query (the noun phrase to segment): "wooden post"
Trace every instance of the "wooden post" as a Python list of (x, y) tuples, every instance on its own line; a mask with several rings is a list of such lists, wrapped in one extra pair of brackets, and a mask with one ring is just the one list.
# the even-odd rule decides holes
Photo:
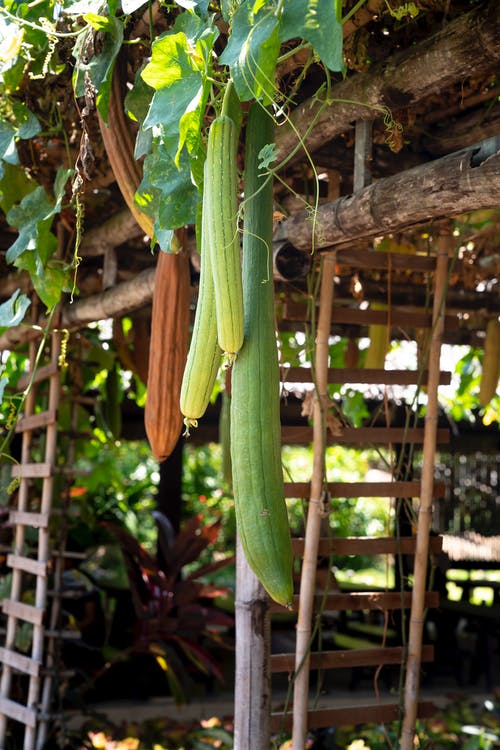
[(334, 255), (327, 255), (322, 260), (322, 272), (320, 296), (320, 308), (316, 340), (315, 373), (316, 377), (313, 416), (313, 469), (305, 535), (305, 542), (301, 573), (295, 664), (295, 682), (294, 686), (292, 750), (304, 750), (306, 737), (308, 705), (310, 646), (318, 547), (322, 516), (322, 497), (325, 481), (325, 464), (326, 422), (324, 412), (327, 405), (327, 379), (329, 355), (329, 342), (336, 261)]
[(412, 593), (404, 701), (404, 715), (401, 742), (401, 750), (413, 750), (420, 677), (425, 594), (426, 588), (430, 529), (432, 516), (434, 473), (438, 412), (438, 392), (440, 365), (441, 342), (444, 326), (444, 314), (448, 267), (448, 260), (453, 244), (453, 237), (448, 223), (442, 227), (438, 241), (435, 283), (434, 287), (433, 320), (428, 367), (428, 396), (425, 420), (420, 501), (416, 539), (416, 551), (414, 561), (414, 579)]
[(236, 648), (235, 685), (234, 744), (234, 750), (268, 750), (270, 745), (271, 684), (270, 675), (270, 629), (269, 598), (264, 589), (247, 563), (238, 537), (237, 545), (236, 584), (237, 598), (235, 603), (236, 643), (244, 647)]

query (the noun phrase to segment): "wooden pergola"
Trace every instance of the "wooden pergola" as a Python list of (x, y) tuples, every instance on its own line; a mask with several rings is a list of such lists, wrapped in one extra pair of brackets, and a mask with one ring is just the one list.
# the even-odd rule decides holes
[[(305, 269), (322, 278), (316, 311), (313, 397), (309, 426), (283, 426), (283, 443), (313, 443), (314, 463), (310, 483), (286, 485), (287, 497), (307, 499), (308, 513), (304, 539), (294, 540), (294, 553), (303, 561), (294, 609), (297, 613), (295, 652), (270, 656), (270, 621), (276, 608), (238, 555), (236, 600), (237, 644), (235, 695), (235, 749), (268, 750), (270, 733), (284, 728), (293, 733), (293, 750), (302, 750), (308, 729), (349, 723), (357, 719), (402, 720), (401, 750), (412, 748), (416, 716), (427, 716), (433, 706), (419, 702), (420, 666), (433, 655), (422, 642), (423, 610), (438, 605), (437, 593), (427, 590), (428, 554), (440, 551), (440, 538), (429, 540), (433, 502), (444, 492), (434, 481), (436, 447), (450, 438), (438, 424), (438, 386), (450, 380), (439, 368), (442, 343), (481, 345), (488, 320), (500, 314), (498, 290), (500, 203), (500, 119), (498, 110), (500, 59), (500, 6), (496, 0), (474, 4), (421, 0), (415, 4), (421, 12), (410, 31), (394, 22), (381, 0), (370, 0), (343, 26), (349, 75), (334, 82), (325, 107), (305, 90), (287, 125), (276, 128), (277, 155), (292, 155), (276, 185), (275, 278), (278, 324), (283, 330), (301, 330), (307, 323)], [(52, 352), (40, 372), (52, 382), (51, 401), (46, 417), (39, 417), (33, 400), (18, 428), (24, 437), (23, 459), (16, 475), (20, 482), (18, 506), (10, 512), (18, 539), (8, 561), (14, 572), (13, 591), (2, 607), (8, 621), (0, 689), (0, 734), (3, 738), (7, 719), (26, 725), (25, 749), (41, 748), (46, 734), (50, 686), (41, 682), (39, 666), (52, 656), (43, 647), (47, 570), (50, 554), (46, 537), (54, 463), (58, 400), (56, 381), (60, 330), (75, 332), (98, 320), (138, 315), (149, 320), (155, 282), (156, 260), (144, 241), (152, 226), (133, 207), (133, 196), (140, 179), (140, 167), (133, 157), (133, 138), (122, 107), (125, 78), (116, 69), (112, 97), (111, 133), (101, 124), (99, 173), (95, 181), (112, 191), (112, 214), (102, 221), (98, 207), (89, 206), (80, 254), (79, 297), (63, 302), (58, 312)], [(402, 424), (385, 423), (358, 428), (328, 421), (328, 384), (425, 385), (428, 394), (425, 421)], [(317, 666), (405, 664), (405, 684), (402, 700), (389, 705), (311, 708), (308, 701), (310, 672)], [(409, 632), (406, 647), (379, 646), (370, 653), (311, 651), (315, 614), (322, 598), (327, 611), (407, 609)], [(337, 540), (322, 533), (331, 497), (420, 498), (413, 538)], [(318, 594), (316, 579), (318, 554), (393, 554), (397, 550), (415, 558), (412, 592), (341, 593), (327, 587)], [(422, 445), (421, 480), (409, 480), (396, 466), (389, 486), (336, 486), (326, 480), (325, 451), (332, 444), (401, 446)], [(360, 339), (376, 325), (386, 327), (388, 343), (397, 337), (415, 341), (423, 328), (428, 332), (424, 366), (419, 371), (389, 371), (382, 366), (363, 370), (355, 365), (335, 369), (328, 366), (331, 335)], [(293, 674), (293, 705), (281, 713), (272, 709), (271, 671)], [(0, 334), (0, 351), (30, 345), (32, 366), (35, 356), (33, 328), (22, 325)], [(312, 173), (298, 134), (311, 155), (320, 177), (320, 202), (313, 225), (299, 198), (310, 196)], [(32, 655), (24, 660), (14, 650), (16, 626), (26, 617), (36, 630)], [(29, 275), (2, 267), (0, 301), (17, 289), (31, 292)], [(24, 671), (30, 678), (30, 695), (25, 706), (14, 705), (10, 692), (12, 671)], [(26, 527), (41, 529), (38, 558), (27, 563), (20, 553)], [(19, 602), (20, 581), (25, 572), (36, 577), (38, 600), (32, 610)], [(32, 432), (41, 428), (47, 431), (48, 454), (37, 467), (29, 454)], [(44, 505), (36, 515), (27, 512), (28, 487), (35, 476), (44, 482)], [(190, 232), (186, 242), (193, 276), (192, 303), (196, 303), (198, 258)], [(312, 384), (311, 369), (283, 370), (283, 381)], [(479, 229), (470, 228), (470, 217), (488, 211), (489, 221)], [(379, 54), (370, 66), (359, 50), (361, 44)], [(201, 425), (196, 440), (202, 441), (214, 434)], [(31, 321), (43, 331), (47, 320), (42, 314)], [(62, 220), (63, 245), (72, 243)], [(293, 81), (294, 68), (280, 71)], [(357, 279), (364, 294), (352, 293)], [(36, 710), (42, 693), (45, 697), (42, 712)]]

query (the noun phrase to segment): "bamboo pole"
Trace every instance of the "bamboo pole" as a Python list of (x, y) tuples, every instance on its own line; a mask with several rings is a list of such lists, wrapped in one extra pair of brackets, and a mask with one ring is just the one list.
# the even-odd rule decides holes
[(316, 382), (313, 412), (313, 469), (305, 535), (305, 542), (301, 573), (299, 605), (296, 636), (295, 673), (293, 708), (293, 723), (292, 744), (293, 750), (304, 750), (307, 728), (310, 646), (318, 547), (322, 516), (322, 497), (325, 479), (326, 422), (324, 416), (327, 400), (327, 379), (329, 355), (329, 342), (335, 271), (335, 256), (329, 255), (322, 259), (321, 269), (322, 273), (320, 295), (320, 307), (316, 340), (315, 368)]
[(401, 742), (401, 750), (413, 750), (420, 677), (424, 612), (424, 601), (426, 588), (430, 529), (432, 514), (434, 475), (434, 468), (438, 415), (438, 392), (440, 365), (441, 343), (444, 326), (444, 314), (448, 267), (448, 259), (452, 251), (453, 241), (450, 224), (446, 223), (442, 228), (438, 240), (436, 272), (434, 288), (433, 319), (428, 367), (428, 393), (425, 420), (420, 501), (416, 539), (416, 549), (414, 561), (414, 580), (412, 592), (404, 700), (404, 713)]

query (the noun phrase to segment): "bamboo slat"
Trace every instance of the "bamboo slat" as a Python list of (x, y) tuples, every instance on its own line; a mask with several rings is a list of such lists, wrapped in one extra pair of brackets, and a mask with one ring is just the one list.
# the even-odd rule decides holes
[[(401, 664), (405, 656), (405, 649), (399, 646), (394, 647), (378, 647), (362, 649), (313, 652), (310, 657), (310, 669), (329, 669), (352, 668), (396, 664)], [(270, 661), (272, 673), (293, 672), (295, 664), (295, 653), (271, 654)], [(434, 649), (431, 645), (423, 647), (422, 658), (424, 662), (431, 662), (434, 657)]]
[[(371, 250), (348, 248), (341, 248), (336, 253), (336, 259), (337, 265), (347, 265), (359, 269), (380, 270), (384, 271), (393, 270), (402, 270), (426, 272), (431, 272), (435, 269), (436, 261), (435, 256), (412, 255), (408, 254), (391, 252), (379, 252)], [(329, 252), (325, 250), (325, 255)]]
[(27, 479), (45, 479), (51, 477), (53, 474), (53, 467), (52, 463), (47, 462), (45, 463), (24, 463), (13, 465), (12, 470), (12, 475), (14, 478)]
[[(330, 498), (365, 497), (378, 497), (403, 498), (420, 497), (420, 481), (395, 481), (393, 482), (329, 482), (327, 486)], [(285, 483), (285, 496), (289, 498), (308, 498), (310, 490), (310, 482), (305, 482)], [(441, 498), (445, 497), (445, 484), (441, 482), (434, 482), (434, 498)]]
[[(328, 384), (346, 384), (353, 383), (387, 385), (409, 385), (426, 384), (428, 377), (428, 371), (421, 372), (414, 370), (397, 370), (350, 368), (328, 368)], [(283, 370), (282, 380), (286, 382), (312, 383), (312, 368), (298, 367)], [(440, 372), (439, 385), (448, 385), (451, 381), (451, 372)]]
[(23, 724), (28, 727), (35, 729), (37, 717), (36, 711), (9, 699), (0, 697), (0, 713)]
[[(307, 722), (308, 728), (313, 729), (327, 727), (334, 727), (374, 722), (379, 723), (395, 721), (399, 718), (400, 707), (399, 703), (368, 705), (359, 704), (353, 707), (320, 709), (309, 710), (307, 714)], [(274, 711), (271, 716), (271, 728), (273, 732), (289, 731), (292, 725), (292, 714), (285, 714)], [(429, 701), (423, 701), (418, 704), (417, 711), (419, 718), (428, 718), (434, 715), (436, 711), (436, 705)]]
[[(411, 603), (411, 592), (384, 592), (371, 591), (367, 592), (333, 593), (325, 596), (321, 594), (313, 594), (314, 602), (322, 607), (323, 611), (333, 611), (396, 610), (409, 608)], [(425, 607), (437, 607), (439, 603), (439, 592), (426, 592), (425, 597)], [(271, 602), (270, 609), (272, 613), (284, 611), (280, 605)], [(297, 594), (293, 600), (293, 609), (297, 610), (299, 599)]]
[(44, 614), (44, 610), (21, 602), (4, 599), (2, 602), (2, 610), (4, 614), (11, 616), (19, 620), (23, 620), (34, 625), (42, 625)]
[[(391, 311), (342, 307), (336, 307), (332, 313), (331, 324), (354, 325), (384, 325), (406, 329), (420, 328), (432, 328), (432, 314), (392, 307)], [(307, 321), (307, 308), (304, 303), (286, 302), (283, 307), (283, 319), (290, 321)], [(457, 316), (447, 315), (444, 322), (446, 332), (455, 331), (459, 329), (459, 320)]]
[(18, 433), (29, 430), (35, 430), (43, 428), (53, 424), (56, 422), (57, 416), (56, 411), (52, 409), (35, 414), (28, 417), (23, 417), (16, 423), (15, 431)]
[[(350, 537), (348, 538), (320, 538), (317, 552), (321, 556), (327, 556), (331, 554), (340, 555), (364, 555), (397, 554), (414, 555), (416, 542), (415, 537), (403, 537), (398, 539), (394, 537)], [(439, 553), (442, 549), (442, 537), (438, 536), (430, 538), (430, 550), (434, 553)], [(302, 554), (304, 546), (304, 538), (293, 538), (292, 543), (294, 554), (298, 555)]]
[(25, 572), (32, 575), (46, 577), (47, 575), (47, 563), (42, 561), (32, 559), (21, 555), (9, 554), (7, 557), (7, 565), (12, 568)]
[(6, 664), (12, 668), (29, 675), (39, 675), (41, 668), (41, 663), (14, 651), (9, 650), (2, 647), (0, 649), (0, 661), (2, 664)]
[(29, 512), (25, 511), (11, 510), (9, 513), (9, 523), (16, 525), (20, 525), (29, 526), (35, 528), (47, 528), (49, 524), (49, 515), (44, 513)]
[(28, 373), (20, 378), (18, 382), (17, 388), (21, 391), (26, 389), (30, 383), (37, 384), (49, 378), (57, 373), (59, 369), (58, 362), (49, 362), (48, 364), (40, 366), (36, 370), (34, 374)]
[[(329, 432), (327, 436), (328, 445), (358, 445), (407, 444), (423, 444), (424, 438), (424, 428), (378, 427), (361, 427), (357, 428), (345, 427), (340, 427), (334, 436)], [(312, 442), (313, 432), (312, 426), (287, 426), (282, 428), (282, 443), (286, 445), (307, 445)], [(445, 428), (438, 428), (437, 433), (437, 444), (449, 444), (450, 437), (449, 430)]]

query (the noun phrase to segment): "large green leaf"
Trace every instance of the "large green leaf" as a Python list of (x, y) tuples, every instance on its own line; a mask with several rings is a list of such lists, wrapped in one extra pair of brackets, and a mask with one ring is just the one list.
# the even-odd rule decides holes
[[(46, 307), (50, 310), (59, 302), (63, 291), (69, 291), (71, 287), (71, 280), (68, 270), (59, 262), (51, 259), (43, 266), (40, 265), (38, 256), (34, 253), (26, 252), (16, 261), (16, 266), (29, 272), (33, 283), (34, 288), (37, 294)], [(54, 249), (58, 246), (56, 239), (46, 228), (46, 243), (43, 243), (43, 237), (41, 244), (46, 244), (47, 249), (51, 247)]]
[(280, 20), (279, 37), (282, 42), (292, 39), (302, 38), (309, 42), (323, 63), (332, 71), (344, 71), (344, 64), (342, 51), (343, 39), (342, 33), (341, 14), (342, 5), (341, 0), (293, 0), (293, 2), (285, 2)]
[(21, 294), (20, 289), (17, 289), (8, 300), (0, 305), (0, 333), (3, 333), (6, 329), (20, 324), (24, 318), (26, 311), (31, 303), (27, 295)]
[(13, 205), (19, 202), (29, 193), (33, 190), (34, 186), (33, 180), (29, 177), (25, 168), (19, 165), (13, 165), (6, 163), (4, 166), (4, 173), (0, 180), (0, 207), (6, 215)]
[(155, 229), (162, 230), (174, 229), (194, 222), (200, 196), (191, 176), (190, 161), (187, 153), (183, 151), (177, 168), (167, 145), (156, 142), (151, 154), (145, 159), (143, 180), (138, 190), (138, 205), (149, 214), (155, 216)]
[(229, 65), (236, 90), (241, 101), (257, 98), (267, 105), (273, 101), (276, 92), (275, 81), (275, 72), (280, 45), (278, 30), (278, 20), (271, 9), (263, 8), (254, 15), (252, 2), (243, 2), (234, 14), (232, 32), (227, 46), (219, 59), (220, 64)]
[(25, 196), (20, 203), (13, 206), (7, 214), (7, 220), (10, 225), (17, 228), (19, 232), (18, 238), (8, 250), (6, 256), (7, 263), (14, 263), (23, 252), (30, 250), (35, 251), (43, 267), (53, 251), (53, 247), (48, 252), (46, 244), (37, 245), (39, 227), (41, 223), (51, 220), (60, 209), (66, 183), (73, 170), (59, 168), (54, 184), (55, 200), (51, 202), (43, 187), (39, 186)]
[(9, 123), (0, 120), (0, 178), (3, 177), (4, 171), (4, 166), (1, 162), (5, 162), (14, 165), (19, 164), (19, 159), (15, 141), (16, 129)]
[(12, 105), (12, 110), (16, 121), (17, 137), (24, 139), (30, 139), (40, 132), (41, 128), (40, 124), (36, 116), (21, 102), (14, 102)]
[(9, 263), (14, 263), (20, 255), (28, 250), (36, 251), (39, 224), (53, 215), (53, 208), (43, 187), (39, 186), (24, 197), (20, 203), (12, 207), (7, 216), (7, 220), (10, 225), (18, 229), (19, 234), (16, 240), (7, 251), (5, 260)]

